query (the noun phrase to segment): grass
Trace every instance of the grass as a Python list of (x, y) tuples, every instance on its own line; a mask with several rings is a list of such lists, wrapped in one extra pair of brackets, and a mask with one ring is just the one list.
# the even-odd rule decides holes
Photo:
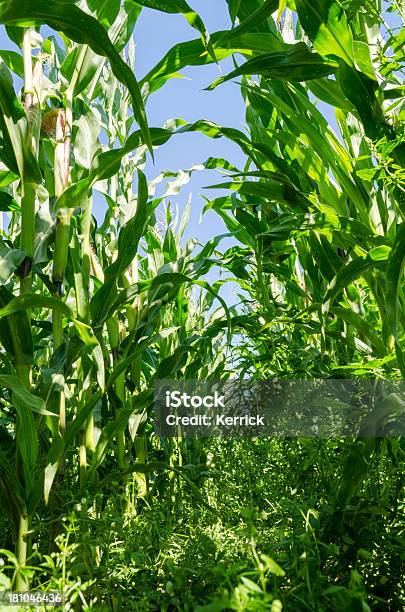
[(312, 439), (291, 441), (277, 440), (223, 440), (204, 443), (207, 466), (203, 475), (197, 467), (188, 467), (188, 476), (199, 488), (215, 511), (202, 507), (186, 484), (162, 474), (153, 482), (154, 496), (141, 500), (136, 498), (137, 484), (133, 481), (125, 486), (114, 483), (102, 493), (81, 498), (78, 491), (70, 489), (63, 503), (65, 515), (55, 551), (48, 555), (39, 552), (49, 547), (49, 524), (37, 519), (33, 523), (39, 545), (32, 556), (37, 566), (33, 578), (33, 588), (65, 591), (73, 609), (118, 610), (124, 606), (141, 611), (164, 610), (276, 610), (279, 599), (287, 610), (356, 610), (360, 604), (364, 609), (399, 610), (403, 596), (403, 539), (401, 521), (404, 506), (396, 502), (403, 469), (388, 457), (374, 463), (366, 481), (340, 521), (336, 513), (334, 489), (341, 472), (342, 458), (349, 449), (349, 441), (326, 442)]

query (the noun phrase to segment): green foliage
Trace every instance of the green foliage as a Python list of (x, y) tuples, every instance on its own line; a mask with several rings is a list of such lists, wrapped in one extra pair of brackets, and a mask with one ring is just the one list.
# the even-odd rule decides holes
[[(63, 590), (67, 609), (200, 610), (398, 610), (403, 598), (403, 502), (401, 494), (404, 451), (402, 439), (376, 437), (377, 428), (405, 411), (402, 393), (379, 397), (379, 378), (398, 379), (404, 374), (404, 251), (403, 32), (386, 29), (379, 2), (229, 0), (230, 29), (209, 34), (199, 15), (185, 2), (96, 0), (32, 2), (0, 1), (0, 21), (22, 52), (0, 51), (0, 494), (1, 590)], [(158, 437), (153, 430), (154, 387), (156, 379), (225, 380), (232, 377), (277, 378), (372, 377), (375, 382), (375, 420), (364, 420), (356, 438), (340, 439), (205, 440)], [(203, 66), (233, 56), (235, 69), (207, 88), (241, 77), (240, 89), (247, 108), (244, 131), (201, 120), (168, 119), (164, 127), (148, 127), (145, 110), (146, 99), (187, 66)], [(143, 7), (183, 15), (202, 37), (177, 43), (137, 85), (133, 29)], [(247, 156), (243, 169), (214, 156), (189, 170), (165, 171), (148, 183), (145, 172), (154, 148), (191, 131), (232, 141)], [(171, 200), (197, 169), (219, 170), (224, 196), (205, 199), (205, 208), (222, 218), (228, 232), (201, 244), (183, 239), (190, 208), (175, 216)], [(104, 201), (105, 219), (100, 225), (93, 214), (93, 200)], [(230, 280), (236, 288), (234, 300), (223, 299), (222, 288)], [(16, 92), (12, 72), (25, 80), (22, 91)], [(336, 127), (326, 120), (325, 105), (336, 114)], [(56, 32), (43, 40), (44, 24)], [(224, 251), (220, 244), (231, 237), (234, 243)], [(207, 283), (209, 271), (218, 279)], [(394, 2), (390, 10), (404, 12)]]

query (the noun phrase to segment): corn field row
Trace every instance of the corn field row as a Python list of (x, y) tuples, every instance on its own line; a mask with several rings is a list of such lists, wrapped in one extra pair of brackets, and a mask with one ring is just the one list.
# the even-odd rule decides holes
[[(154, 388), (159, 380), (364, 379), (398, 381), (405, 377), (405, 304), (403, 267), (405, 262), (404, 3), (400, 0), (216, 0), (229, 11), (229, 29), (209, 32), (201, 16), (183, 0), (0, 0), (0, 22), (7, 49), (0, 55), (0, 592), (63, 592), (65, 610), (286, 611), (402, 610), (405, 604), (404, 559), (403, 437), (377, 435), (389, 420), (404, 418), (405, 394), (390, 393), (366, 437), (248, 439), (160, 437), (154, 431)], [(189, 67), (200, 71), (232, 58), (234, 70), (222, 72), (202, 96), (232, 80), (235, 99), (241, 96), (246, 110), (239, 129), (214, 123), (207, 116), (190, 123), (186, 117), (169, 117), (162, 127), (148, 122), (148, 101), (156, 95), (165, 106), (165, 86)], [(146, 76), (138, 75), (135, 26), (143, 12), (163, 12), (169, 28), (172, 13), (185, 17), (190, 39), (176, 43)], [(155, 153), (172, 139), (187, 148), (187, 134), (200, 133), (213, 145), (220, 138), (239, 148), (246, 162), (241, 168), (214, 154), (189, 169), (171, 168), (151, 177)], [(176, 197), (195, 173), (216, 170), (215, 198), (208, 189), (176, 213)], [(226, 231), (202, 243), (189, 221), (190, 205), (215, 214)], [(191, 228), (196, 239), (185, 238)]]

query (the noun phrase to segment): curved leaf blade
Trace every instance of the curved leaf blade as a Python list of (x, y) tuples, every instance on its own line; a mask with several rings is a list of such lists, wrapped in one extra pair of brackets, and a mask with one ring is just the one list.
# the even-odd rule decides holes
[(205, 47), (213, 59), (215, 61), (216, 61), (214, 49), (213, 49), (209, 34), (200, 16), (183, 0), (157, 0), (137, 0), (137, 4), (149, 8), (167, 13), (174, 14), (178, 13), (183, 14), (190, 26), (200, 32), (202, 41), (203, 41)]
[(264, 54), (247, 62), (227, 75), (218, 79), (206, 89), (213, 90), (219, 85), (238, 76), (257, 74), (266, 76), (274, 79), (286, 81), (306, 81), (323, 77), (337, 72), (337, 64), (328, 61), (324, 59), (317, 53), (312, 53), (304, 43), (297, 43), (287, 51)]
[(401, 366), (401, 370), (405, 371), (402, 354), (398, 341), (398, 296), (401, 278), (402, 278), (405, 260), (405, 223), (402, 223), (398, 229), (394, 245), (388, 260), (386, 276), (386, 314), (384, 324), (384, 334), (387, 345), (391, 353), (396, 347), (397, 355)]

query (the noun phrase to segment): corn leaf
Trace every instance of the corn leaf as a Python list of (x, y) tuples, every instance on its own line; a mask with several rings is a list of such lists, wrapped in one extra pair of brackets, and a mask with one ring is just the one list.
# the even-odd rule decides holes
[(399, 346), (398, 331), (398, 296), (402, 280), (405, 260), (405, 225), (403, 222), (398, 229), (394, 245), (388, 259), (386, 278), (386, 301), (385, 306), (386, 310), (384, 324), (384, 331), (385, 339), (390, 351), (396, 348), (401, 365), (401, 369), (405, 371), (403, 362), (402, 353)]
[(44, 416), (56, 417), (57, 415), (46, 409), (46, 405), (43, 399), (30, 393), (17, 377), (6, 375), (0, 375), (0, 385), (12, 391), (14, 396), (18, 401), (19, 404), (29, 411), (31, 411)]
[[(140, 86), (145, 88), (146, 93), (150, 94), (160, 88), (171, 78), (179, 77), (178, 71), (187, 66), (200, 66), (210, 64), (214, 62), (213, 58), (206, 52), (200, 38), (176, 44), (169, 51), (140, 82)], [(216, 60), (221, 60), (235, 53), (240, 53), (246, 56), (258, 55), (266, 51), (275, 51), (288, 49), (288, 46), (271, 33), (241, 33), (237, 36), (233, 36), (231, 41), (222, 41), (224, 33), (220, 31), (211, 35), (211, 39), (215, 45)]]
[(183, 0), (136, 0), (137, 4), (141, 5), (145, 7), (173, 14), (179, 13), (183, 14), (190, 26), (200, 32), (203, 43), (214, 61), (215, 61), (215, 53), (210, 38), (209, 34), (200, 16)]
[[(17, 311), (13, 311), (5, 317), (0, 317), (0, 340), (4, 347), (15, 362), (15, 364), (22, 365), (32, 364), (34, 360), (34, 353), (32, 333), (30, 323), (26, 312), (22, 310)], [(11, 302), (14, 300), (13, 295), (3, 284), (0, 288), (0, 312), (9, 307)]]
[(315, 48), (321, 55), (328, 56), (335, 56), (341, 58), (350, 66), (354, 65), (353, 35), (348, 25), (346, 16), (344, 10), (338, 3), (333, 0), (296, 0), (296, 6), (300, 22), (306, 33), (312, 41)]
[(25, 257), (25, 253), (18, 249), (12, 249), (8, 247), (2, 242), (0, 242), (0, 284), (6, 283), (10, 277), (17, 267), (21, 264)]
[(331, 282), (324, 301), (324, 308), (333, 301), (334, 298), (353, 282), (364, 275), (368, 270), (386, 266), (390, 251), (389, 247), (382, 246), (373, 248), (365, 257), (357, 257), (351, 261), (338, 272)]
[(24, 512), (25, 508), (25, 500), (24, 502), (25, 492), (20, 481), (4, 452), (0, 448), (0, 508), (4, 514), (4, 516), (8, 516), (12, 524), (16, 524), (18, 514)]
[(0, 319), (14, 313), (31, 308), (45, 308), (55, 310), (63, 314), (68, 317), (72, 318), (72, 313), (69, 307), (60, 300), (56, 298), (35, 294), (26, 293), (17, 297), (15, 297), (8, 303), (0, 309)]
[[(228, 43), (238, 37), (242, 34), (248, 32), (254, 32), (258, 25), (259, 25), (276, 11), (279, 5), (279, 0), (265, 0), (262, 5), (255, 10), (241, 22), (238, 26), (231, 29), (220, 38), (219, 44), (222, 46), (226, 43)], [(231, 7), (231, 17), (233, 22), (238, 12), (240, 3), (240, 1), (238, 6)]]
[(337, 70), (337, 64), (328, 61), (324, 59), (317, 53), (312, 53), (304, 43), (298, 43), (290, 47), (287, 51), (264, 54), (247, 62), (227, 75), (218, 79), (207, 88), (210, 90), (214, 89), (219, 85), (238, 76), (257, 74), (266, 76), (274, 79), (278, 79), (288, 81), (306, 81), (315, 79), (335, 73)]
[(3, 131), (3, 137), (6, 141), (4, 146), (7, 152), (2, 158), (5, 163), (9, 165), (10, 170), (15, 171), (18, 167), (18, 172), (23, 181), (34, 183), (40, 183), (42, 179), (41, 173), (30, 144), (29, 130), (28, 121), (24, 109), (15, 94), (11, 75), (4, 61), (0, 57), (0, 109), (5, 128)]

